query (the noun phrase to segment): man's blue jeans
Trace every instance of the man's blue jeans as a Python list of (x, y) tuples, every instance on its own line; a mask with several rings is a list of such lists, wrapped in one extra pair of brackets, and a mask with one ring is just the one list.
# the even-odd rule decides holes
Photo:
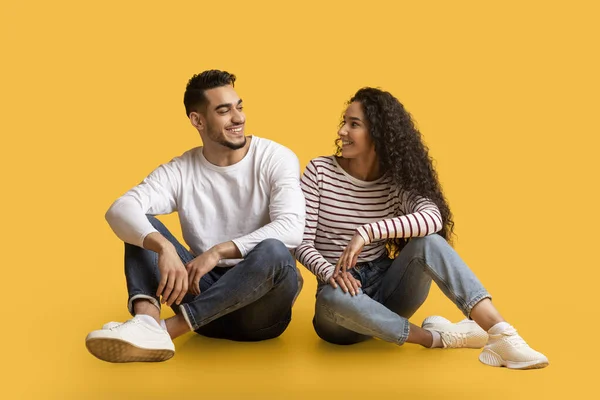
[[(200, 279), (201, 294), (196, 296), (187, 293), (180, 306), (172, 305), (174, 312), (183, 314), (191, 329), (205, 336), (241, 341), (257, 341), (273, 338), (282, 334), (291, 320), (291, 308), (299, 289), (299, 280), (295, 260), (283, 243), (274, 239), (267, 239), (259, 244), (239, 263), (232, 267), (216, 267)], [(160, 302), (156, 294), (160, 279), (157, 253), (129, 244), (125, 244), (125, 272), (129, 296), (128, 307), (133, 316), (133, 302), (137, 299), (147, 299), (160, 309)], [(158, 219), (148, 215), (149, 220), (158, 231), (174, 245), (179, 256), (184, 264), (190, 262), (194, 257), (169, 231)]]

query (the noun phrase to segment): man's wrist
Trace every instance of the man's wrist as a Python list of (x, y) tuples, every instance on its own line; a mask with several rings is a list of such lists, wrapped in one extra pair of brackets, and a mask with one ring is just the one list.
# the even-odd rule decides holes
[(216, 245), (212, 247), (209, 251), (214, 251), (216, 256), (220, 260), (224, 259), (241, 258), (241, 253), (233, 241), (227, 241), (229, 242), (224, 242)]
[(159, 248), (157, 253), (160, 255), (171, 254), (175, 253), (176, 255), (176, 250), (174, 245), (171, 242), (167, 241), (159, 244)]
[(216, 259), (217, 257), (218, 261), (220, 261), (222, 257), (222, 253), (223, 249), (222, 248), (222, 244), (217, 244), (209, 249), (209, 253), (210, 251)]
[(150, 250), (162, 255), (162, 254), (171, 253), (171, 252), (176, 253), (175, 246), (167, 239), (158, 232), (152, 232), (145, 237), (142, 245), (144, 249)]

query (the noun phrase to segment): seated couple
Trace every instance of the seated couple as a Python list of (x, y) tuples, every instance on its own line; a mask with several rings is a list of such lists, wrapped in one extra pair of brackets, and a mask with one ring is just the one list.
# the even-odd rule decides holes
[[(128, 293), (128, 308), (133, 318), (123, 323), (111, 322), (87, 335), (86, 346), (94, 356), (109, 362), (164, 361), (174, 356), (173, 339), (192, 330), (204, 336), (241, 341), (259, 341), (281, 336), (291, 320), (292, 307), (303, 283), (293, 255), (319, 279), (313, 327), (322, 339), (335, 344), (353, 344), (375, 337), (394, 344), (413, 343), (430, 348), (483, 348), (478, 359), (486, 365), (522, 369), (546, 367), (549, 359), (529, 346), (495, 309), (489, 293), (449, 244), (453, 228), (452, 215), (421, 136), (403, 105), (390, 93), (372, 88), (362, 88), (350, 99), (338, 130), (337, 155), (320, 157), (310, 161), (301, 179), (298, 159), (292, 151), (272, 141), (245, 134), (243, 105), (234, 88), (235, 76), (224, 71), (210, 70), (190, 78), (183, 98), (187, 116), (202, 138), (203, 146), (191, 150), (154, 170), (146, 179), (115, 201), (105, 216), (112, 229), (125, 244), (125, 271)], [(428, 317), (419, 328), (408, 320), (426, 300), (432, 280), (467, 318), (455, 324), (440, 316)], [(177, 210), (186, 247), (182, 245), (154, 215), (169, 214)], [(159, 318), (162, 304), (172, 307), (176, 315), (165, 320)]]

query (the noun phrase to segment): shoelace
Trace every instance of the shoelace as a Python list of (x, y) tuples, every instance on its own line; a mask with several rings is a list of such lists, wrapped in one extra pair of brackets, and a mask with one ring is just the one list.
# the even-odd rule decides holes
[(125, 325), (130, 324), (136, 324), (140, 322), (137, 319), (133, 318), (134, 319), (130, 319), (118, 325), (111, 327), (110, 330), (114, 330)]
[(506, 341), (515, 347), (519, 347), (528, 346), (526, 342), (518, 334), (516, 330), (510, 330), (512, 331), (505, 332), (502, 334), (506, 337)]
[(467, 335), (463, 333), (453, 332), (440, 332), (441, 338), (442, 336), (442, 341), (445, 345), (445, 347), (449, 348), (464, 347), (467, 343)]

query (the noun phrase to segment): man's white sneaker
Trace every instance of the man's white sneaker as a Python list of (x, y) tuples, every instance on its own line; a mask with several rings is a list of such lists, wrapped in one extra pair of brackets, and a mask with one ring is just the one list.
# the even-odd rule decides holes
[(452, 323), (448, 320), (440, 316), (432, 316), (425, 319), (422, 324), (423, 329), (431, 331), (436, 331), (440, 334), (442, 342), (444, 348), (481, 348), (488, 342), (488, 334), (472, 320), (465, 319), (457, 323)]
[(122, 322), (118, 322), (112, 321), (103, 325), (102, 329), (107, 330), (108, 330), (117, 326), (121, 324), (122, 324)]
[(479, 360), (486, 365), (498, 367), (505, 367), (515, 369), (528, 369), (543, 368), (549, 365), (547, 357), (531, 348), (520, 336), (514, 328), (511, 327), (498, 334), (490, 334), (488, 343), (486, 344), (479, 357)]
[(86, 339), (86, 346), (90, 353), (102, 360), (116, 363), (129, 362), (148, 362), (165, 361), (174, 356), (175, 347), (168, 333), (158, 326), (154, 326), (145, 322), (137, 316), (121, 324), (117, 323), (108, 329), (97, 330), (89, 333)]

